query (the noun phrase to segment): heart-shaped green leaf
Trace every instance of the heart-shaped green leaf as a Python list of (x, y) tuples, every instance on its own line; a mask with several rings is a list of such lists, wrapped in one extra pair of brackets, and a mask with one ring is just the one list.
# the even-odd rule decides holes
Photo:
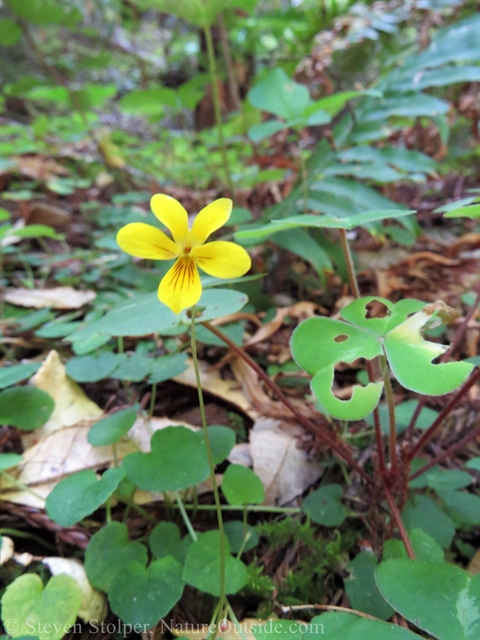
[(302, 511), (310, 516), (311, 519), (318, 524), (325, 526), (340, 526), (346, 517), (346, 510), (340, 501), (343, 494), (343, 490), (341, 486), (337, 484), (330, 484), (319, 488), (308, 495), (303, 502), (302, 507)]
[(119, 441), (130, 429), (133, 425), (137, 417), (138, 405), (119, 411), (104, 418), (95, 423), (90, 430), (87, 437), (88, 442), (95, 446), (102, 446), (112, 444)]
[(181, 537), (180, 530), (176, 524), (172, 522), (168, 522), (164, 521), (157, 524), (150, 534), (149, 543), (150, 548), (155, 558), (158, 559), (169, 556), (172, 556), (179, 561), (181, 561), (182, 553), (181, 546)]
[(203, 435), (181, 426), (172, 426), (155, 432), (151, 440), (151, 453), (133, 453), (125, 457), (122, 467), (126, 472), (129, 479), (141, 489), (160, 492), (181, 490), (197, 484), (205, 480), (209, 474), (209, 464)]
[(90, 470), (80, 471), (60, 481), (49, 494), (46, 501), (46, 511), (50, 518), (64, 527), (70, 527), (95, 511), (111, 496), (125, 476), (125, 470), (117, 468), (106, 471), (98, 481), (95, 471)]
[(446, 563), (438, 564), (408, 559), (392, 559), (380, 564), (376, 571), (376, 581), (381, 592), (394, 609), (417, 626), (440, 640), (476, 640), (480, 635), (480, 575), (472, 576), (458, 567)]
[(0, 424), (8, 424), (16, 427), (22, 430), (31, 431), (40, 427), (47, 422), (53, 411), (55, 406), (54, 401), (50, 395), (44, 391), (33, 386), (25, 386), (21, 387), (11, 387), (0, 392)]
[(147, 569), (142, 563), (132, 561), (114, 576), (108, 595), (112, 610), (121, 618), (124, 623), (132, 625), (144, 625), (147, 629), (153, 626), (169, 612), (182, 596), (184, 585), (182, 578), (182, 566), (171, 555), (152, 562)]
[(250, 469), (238, 464), (231, 464), (224, 474), (222, 482), (222, 491), (230, 505), (261, 504), (265, 498), (265, 492), (260, 478)]
[[(416, 558), (423, 561), (430, 562), (440, 563), (444, 561), (444, 553), (442, 549), (432, 537), (427, 534), (420, 528), (409, 530), (408, 535), (411, 542)], [(383, 557), (383, 561), (393, 558), (407, 558), (407, 552), (402, 541), (398, 539), (391, 539), (384, 542)]]
[[(220, 596), (220, 576), (221, 572), (220, 557), (220, 531), (208, 531), (198, 537), (197, 541), (191, 544), (187, 553), (183, 573), (183, 580), (187, 583), (206, 593), (216, 596)], [(227, 537), (225, 537), (226, 558), (225, 577), (225, 586), (226, 594), (232, 594), (237, 592), (248, 582), (248, 574), (245, 566), (240, 560), (233, 558), (230, 554), (230, 545)]]
[(123, 571), (130, 562), (135, 561), (145, 567), (148, 559), (147, 549), (143, 544), (136, 542), (130, 542), (127, 525), (117, 522), (111, 522), (105, 526), (92, 536), (85, 554), (85, 569), (89, 580), (92, 586), (108, 593), (117, 573)]
[(374, 620), (367, 619), (353, 614), (341, 612), (328, 612), (312, 619), (309, 625), (309, 629), (302, 635), (302, 640), (317, 640), (324, 637), (330, 640), (421, 640), (421, 637), (406, 629), (395, 624)]
[(74, 624), (81, 605), (81, 590), (76, 581), (70, 576), (63, 574), (52, 577), (44, 589), (41, 578), (35, 574), (31, 573), (20, 576), (8, 586), (2, 598), (2, 619), (9, 637), (17, 638), (23, 636), (35, 636), (40, 640), (59, 640), (65, 636)]

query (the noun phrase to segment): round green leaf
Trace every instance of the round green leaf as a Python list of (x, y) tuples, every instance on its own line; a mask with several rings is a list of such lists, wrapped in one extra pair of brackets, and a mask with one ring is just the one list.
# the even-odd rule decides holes
[(326, 526), (340, 526), (346, 517), (346, 510), (340, 501), (343, 494), (343, 490), (341, 486), (337, 484), (330, 484), (324, 486), (309, 494), (304, 500), (301, 508), (315, 523)]
[(127, 526), (123, 523), (112, 522), (105, 526), (92, 536), (85, 554), (85, 568), (88, 579), (92, 586), (108, 593), (114, 579), (118, 572), (122, 572), (132, 560), (144, 566), (147, 564), (148, 556), (146, 547), (138, 542), (130, 542)]
[(162, 382), (182, 373), (188, 368), (186, 362), (187, 358), (187, 354), (183, 353), (177, 353), (159, 357), (154, 359), (150, 372), (150, 376), (148, 382), (151, 384)]
[(106, 471), (98, 481), (95, 471), (90, 470), (80, 471), (60, 481), (49, 494), (46, 501), (46, 511), (50, 518), (64, 527), (70, 527), (95, 511), (112, 495), (125, 475), (124, 469), (113, 468)]
[[(416, 558), (423, 561), (439, 563), (444, 562), (444, 553), (441, 547), (435, 541), (432, 537), (427, 534), (421, 529), (413, 529), (408, 532), (408, 536), (411, 542)], [(398, 539), (391, 539), (384, 542), (383, 557), (383, 561), (393, 558), (408, 558), (407, 552), (402, 541)]]
[(382, 620), (388, 620), (393, 613), (393, 610), (379, 592), (375, 582), (375, 570), (378, 564), (378, 559), (373, 553), (365, 552), (361, 552), (346, 566), (351, 575), (344, 582), (346, 592), (352, 608), (358, 611), (362, 611)]
[(376, 581), (381, 592), (394, 609), (417, 626), (440, 640), (476, 640), (480, 635), (480, 575), (473, 577), (458, 567), (448, 564), (438, 564), (408, 559), (393, 559), (380, 564), (376, 571)]
[[(242, 547), (244, 551), (248, 551), (254, 548), (258, 544), (259, 540), (258, 534), (254, 528), (247, 524), (246, 531), (243, 522), (239, 520), (233, 520), (224, 523), (224, 531), (229, 541), (232, 553), (238, 553)], [(245, 534), (246, 532), (246, 541), (244, 547), (243, 545)]]
[(181, 537), (180, 530), (175, 523), (164, 521), (166, 522), (160, 522), (152, 531), (149, 538), (149, 545), (154, 557), (158, 559), (164, 557), (171, 556), (180, 561), (182, 555), (180, 546), (181, 544)]
[(455, 527), (450, 517), (435, 503), (429, 497), (418, 495), (411, 498), (407, 503), (402, 514), (403, 521), (408, 530), (416, 528), (420, 528), (437, 542), (444, 549), (450, 546), (455, 532)]
[(208, 431), (214, 464), (217, 465), (224, 461), (229, 455), (235, 444), (236, 437), (235, 432), (231, 428), (219, 425), (212, 425), (208, 427)]
[(87, 437), (88, 442), (94, 446), (102, 446), (112, 444), (119, 441), (131, 428), (134, 424), (137, 417), (138, 405), (119, 411), (104, 418), (95, 423), (91, 428)]
[(114, 613), (118, 615), (124, 623), (132, 625), (143, 625), (148, 628), (153, 626), (173, 608), (180, 598), (183, 592), (184, 584), (182, 580), (182, 566), (173, 557), (169, 556), (153, 561), (147, 569), (140, 562), (132, 561), (114, 576), (109, 593), (109, 602)]
[(47, 422), (53, 411), (55, 406), (54, 401), (49, 394), (44, 391), (32, 386), (27, 386), (23, 387), (14, 387), (0, 391), (0, 424), (8, 424), (16, 427), (22, 430), (31, 431), (40, 427)]
[(81, 605), (81, 591), (79, 586), (73, 578), (65, 574), (61, 574), (51, 578), (45, 588), (40, 577), (32, 572), (19, 577), (8, 586), (2, 598), (2, 619), (9, 637), (17, 638), (23, 636), (35, 636), (40, 640), (59, 640), (65, 636), (74, 624)]
[[(208, 531), (198, 537), (197, 541), (191, 544), (187, 552), (183, 573), (183, 579), (187, 583), (206, 593), (216, 596), (220, 596), (220, 531)], [(248, 581), (247, 569), (241, 561), (232, 557), (230, 553), (228, 538), (225, 537), (226, 557), (225, 584), (226, 594), (232, 594), (238, 592)]]
[(8, 469), (18, 465), (23, 459), (23, 456), (17, 454), (11, 453), (0, 453), (0, 471)]
[(118, 363), (117, 355), (109, 352), (102, 352), (96, 355), (89, 355), (71, 358), (66, 365), (66, 371), (68, 375), (76, 381), (81, 383), (96, 382), (110, 376), (116, 368)]
[(21, 364), (5, 367), (0, 370), (0, 389), (12, 386), (19, 382), (24, 381), (36, 372), (40, 367), (40, 363), (29, 363), (27, 364)]
[(205, 443), (201, 434), (181, 426), (172, 426), (155, 432), (151, 440), (151, 453), (133, 453), (125, 457), (122, 468), (124, 468), (129, 478), (133, 482), (141, 489), (160, 492), (181, 490), (197, 484), (205, 480), (209, 475), (209, 467)]
[(318, 640), (321, 638), (328, 638), (328, 640), (421, 640), (421, 637), (406, 629), (395, 624), (374, 620), (366, 619), (354, 614), (339, 612), (328, 612), (312, 619), (309, 625), (308, 631), (302, 636), (302, 640)]
[(228, 502), (232, 505), (261, 504), (265, 498), (265, 492), (260, 478), (250, 469), (238, 464), (231, 464), (227, 469), (223, 477), (222, 484), (222, 490)]

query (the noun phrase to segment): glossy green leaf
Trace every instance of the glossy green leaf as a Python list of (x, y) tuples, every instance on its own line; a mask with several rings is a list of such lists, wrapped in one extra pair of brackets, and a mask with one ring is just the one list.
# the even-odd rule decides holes
[(116, 368), (118, 362), (117, 355), (110, 352), (103, 351), (95, 355), (88, 355), (71, 358), (66, 365), (66, 371), (69, 376), (76, 381), (81, 383), (94, 382), (104, 379), (110, 376)]
[[(421, 529), (411, 529), (408, 534), (416, 559), (428, 562), (440, 563), (444, 561), (444, 553), (442, 549), (435, 540)], [(383, 557), (383, 561), (393, 558), (407, 558), (408, 554), (402, 541), (398, 539), (391, 539), (384, 542)]]
[(351, 607), (356, 610), (364, 612), (382, 620), (388, 620), (393, 613), (393, 610), (380, 593), (375, 582), (375, 570), (378, 564), (378, 559), (373, 553), (365, 552), (361, 552), (347, 565), (347, 569), (350, 573), (349, 577), (344, 581), (346, 592), (350, 602)]
[(172, 522), (162, 521), (154, 527), (149, 538), (149, 546), (155, 558), (157, 559), (169, 556), (173, 556), (176, 560), (181, 561), (181, 537), (180, 530), (176, 524)]
[(466, 217), (474, 219), (480, 218), (480, 204), (472, 204), (472, 205), (451, 210), (444, 214), (444, 217), (449, 218)]
[(94, 424), (91, 428), (88, 434), (87, 439), (89, 443), (95, 446), (103, 446), (112, 444), (119, 441), (131, 428), (134, 424), (137, 417), (138, 409), (138, 404), (107, 416)]
[(147, 548), (139, 542), (130, 542), (127, 526), (123, 523), (111, 522), (102, 528), (96, 533), (91, 538), (85, 554), (85, 568), (88, 579), (92, 586), (106, 592), (110, 591), (113, 581), (117, 573), (124, 571), (130, 562), (135, 561), (145, 567), (148, 559)]
[(41, 578), (33, 573), (27, 573), (15, 579), (6, 589), (2, 598), (2, 619), (5, 625), (8, 621), (8, 636), (16, 638), (34, 635), (39, 640), (61, 640), (68, 631), (74, 624), (81, 605), (82, 597), (80, 588), (75, 579), (68, 575), (64, 574), (53, 576), (44, 588)]
[(250, 469), (238, 464), (231, 464), (224, 473), (222, 483), (222, 491), (228, 503), (232, 505), (261, 504), (265, 498), (265, 492), (260, 478)]
[(0, 453), (0, 472), (11, 468), (16, 466), (23, 460), (23, 456), (18, 454), (12, 453)]
[(417, 626), (440, 640), (476, 640), (480, 633), (480, 576), (472, 576), (458, 567), (448, 564), (438, 564), (408, 559), (393, 559), (382, 563), (377, 569), (376, 574), (377, 584), (381, 592), (394, 609)]
[(231, 428), (219, 425), (212, 425), (207, 428), (211, 447), (213, 461), (215, 465), (222, 463), (229, 455), (235, 444), (236, 438), (235, 431)]
[(341, 612), (328, 612), (312, 619), (309, 625), (309, 630), (302, 635), (302, 640), (320, 640), (324, 637), (330, 640), (421, 640), (421, 637), (406, 629), (395, 624), (374, 620), (367, 619), (353, 614)]
[(46, 504), (46, 511), (50, 518), (62, 526), (70, 527), (100, 508), (114, 492), (125, 475), (124, 470), (119, 468), (108, 469), (99, 480), (93, 470), (80, 471), (61, 480), (53, 489), (47, 497)]
[(37, 429), (47, 422), (53, 411), (55, 406), (54, 400), (48, 393), (33, 386), (23, 386), (21, 387), (11, 387), (0, 392), (0, 424), (7, 424), (18, 428), (25, 431), (31, 431)]
[[(259, 543), (259, 537), (256, 531), (252, 526), (248, 525), (245, 527), (244, 522), (237, 520), (232, 520), (224, 523), (224, 532), (228, 539), (230, 544), (231, 552), (235, 554), (239, 552), (241, 548), (244, 551), (248, 551), (254, 548)], [(246, 537), (245, 543), (243, 542)]]
[(24, 381), (35, 373), (40, 368), (40, 363), (33, 362), (35, 363), (30, 363), (20, 364), (3, 367), (0, 371), (0, 389), (12, 386), (19, 382)]
[(132, 453), (125, 457), (122, 467), (126, 471), (128, 478), (141, 489), (160, 492), (181, 490), (197, 484), (205, 480), (210, 475), (205, 443), (201, 433), (194, 432), (182, 426), (170, 426), (155, 432), (151, 438), (151, 453)]
[[(220, 596), (220, 531), (209, 531), (200, 535), (197, 541), (191, 544), (187, 553), (183, 573), (183, 580), (187, 583), (203, 592), (216, 596)], [(248, 581), (246, 566), (239, 560), (234, 558), (230, 555), (230, 545), (227, 537), (225, 537), (226, 556), (225, 579), (225, 591), (227, 595), (238, 592)]]
[(248, 97), (251, 104), (257, 108), (288, 120), (300, 117), (310, 101), (308, 89), (303, 85), (301, 85), (290, 79), (281, 68), (276, 68), (269, 73), (264, 79), (249, 92)]
[(418, 495), (411, 498), (407, 503), (402, 513), (402, 518), (407, 529), (409, 530), (417, 528), (421, 529), (431, 537), (444, 549), (449, 547), (455, 533), (455, 527), (450, 517), (434, 502), (429, 497)]
[(343, 490), (341, 486), (337, 484), (330, 484), (321, 487), (308, 495), (303, 502), (302, 507), (302, 511), (308, 515), (316, 523), (324, 526), (328, 526), (332, 527), (341, 525), (346, 516), (346, 510), (340, 501), (343, 494)]
[(124, 623), (132, 625), (141, 625), (145, 628), (153, 627), (162, 617), (166, 616), (182, 596), (184, 585), (182, 578), (182, 565), (170, 556), (152, 561), (147, 569), (142, 563), (132, 561), (114, 576), (108, 595), (112, 611), (118, 615)]

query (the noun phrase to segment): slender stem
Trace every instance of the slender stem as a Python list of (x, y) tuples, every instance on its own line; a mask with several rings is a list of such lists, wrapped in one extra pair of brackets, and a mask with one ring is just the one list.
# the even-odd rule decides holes
[(306, 604), (304, 605), (292, 605), (288, 606), (282, 605), (282, 613), (288, 613), (298, 611), (302, 611), (310, 609), (319, 610), (333, 611), (337, 611), (344, 612), (357, 615), (364, 618), (373, 620), (380, 621), (379, 619), (375, 617), (360, 611), (345, 607), (333, 605), (321, 604)]
[(390, 368), (384, 355), (379, 356), (380, 366), (383, 373), (385, 395), (387, 402), (389, 418), (389, 430), (390, 452), (390, 457), (391, 471), (394, 478), (396, 478), (398, 473), (397, 445), (396, 440), (396, 432), (395, 405), (393, 391), (390, 376)]
[(247, 514), (247, 504), (244, 505), (243, 514), (243, 537), (241, 545), (237, 554), (237, 559), (240, 558), (243, 552), (247, 542), (248, 529)]
[(124, 352), (124, 343), (123, 336), (118, 336), (117, 341), (117, 349), (119, 354), (123, 354)]
[[(219, 616), (222, 616), (225, 600), (225, 577), (226, 553), (222, 512), (220, 500), (215, 474), (215, 470), (207, 424), (198, 360), (195, 330), (195, 306), (191, 310), (192, 321), (191, 322), (191, 343), (193, 363), (196, 379), (203, 432), (206, 445), (208, 459), (216, 509), (220, 536), (220, 584), (219, 609)], [(215, 639), (217, 633), (214, 636)]]
[(157, 388), (157, 383), (153, 383), (152, 388), (149, 411), (148, 417), (151, 418), (153, 415), (155, 407), (156, 402)]
[(13, 485), (22, 490), (29, 493), (44, 503), (46, 498), (44, 498), (29, 487), (21, 482), (11, 475), (6, 471), (2, 470), (0, 473), (0, 476), (3, 476), (9, 482)]
[(408, 555), (410, 559), (415, 559), (415, 555), (410, 541), (399, 511), (397, 506), (388, 486), (384, 484), (384, 492), (389, 505), (392, 516), (396, 524), (399, 531), (400, 536), (405, 547)]
[(175, 491), (175, 495), (176, 501), (184, 522), (192, 540), (196, 542), (198, 538), (196, 533), (193, 527), (189, 517), (186, 511), (182, 500), (180, 495), (178, 491)]
[(111, 523), (112, 519), (111, 504), (111, 495), (107, 500), (105, 504), (106, 514), (106, 520), (107, 524)]
[(217, 17), (223, 53), (228, 74), (228, 79), (230, 94), (234, 108), (239, 111), (241, 110), (241, 99), (230, 48), (228, 37), (228, 32), (225, 23), (224, 17), (222, 12), (220, 12)]
[(0, 536), (8, 536), (17, 537), (34, 540), (34, 541), (51, 550), (58, 552), (56, 546), (49, 543), (42, 539), (41, 537), (31, 533), (9, 528), (0, 528)]
[(204, 30), (207, 48), (208, 61), (215, 117), (220, 146), (227, 185), (231, 195), (233, 198), (234, 190), (229, 164), (223, 131), (220, 97), (218, 87), (218, 80), (212, 34), (210, 25), (205, 25)]
[[(302, 512), (300, 508), (288, 507), (280, 507), (256, 505), (247, 505), (247, 512), (272, 513), (290, 515), (299, 514)], [(198, 511), (207, 510), (216, 510), (216, 505), (198, 504), (185, 504), (184, 508), (188, 510), (200, 510)], [(221, 510), (224, 511), (244, 512), (245, 508), (244, 506), (221, 505)]]
[(349, 282), (352, 294), (355, 299), (360, 298), (360, 292), (355, 270), (353, 259), (350, 248), (347, 236), (346, 230), (342, 228), (339, 229), (340, 234), (341, 246), (344, 256), (346, 264)]
[(316, 434), (320, 438), (342, 459), (349, 464), (369, 483), (373, 483), (372, 479), (362, 467), (355, 461), (350, 453), (343, 444), (337, 440), (336, 436), (330, 433), (323, 427), (317, 426), (308, 419), (298, 412), (281, 390), (270, 378), (266, 372), (240, 347), (231, 340), (222, 332), (217, 328), (208, 322), (204, 322), (203, 325), (223, 341), (240, 357), (251, 367), (279, 399), (290, 411), (301, 425), (309, 431)]
[(134, 502), (133, 498), (127, 496), (115, 494), (115, 496), (119, 501), (124, 503), (130, 508), (135, 509), (141, 515), (149, 522), (155, 524), (157, 523), (156, 519), (151, 515), (144, 509), (139, 505)]
[(242, 625), (238, 620), (233, 609), (227, 600), (226, 607), (226, 608), (231, 619), (234, 622), (235, 628), (238, 632), (242, 640), (248, 640), (242, 629)]
[(476, 368), (475, 372), (474, 372), (440, 413), (426, 432), (422, 436), (412, 450), (408, 453), (407, 457), (410, 462), (417, 454), (433, 436), (454, 407), (458, 404), (460, 400), (467, 392), (480, 378), (480, 368)]
[(454, 453), (462, 448), (471, 441), (480, 435), (480, 426), (469, 433), (463, 438), (452, 445), (440, 454), (431, 460), (425, 465), (416, 471), (408, 478), (410, 482), (427, 471), (432, 467), (448, 458)]

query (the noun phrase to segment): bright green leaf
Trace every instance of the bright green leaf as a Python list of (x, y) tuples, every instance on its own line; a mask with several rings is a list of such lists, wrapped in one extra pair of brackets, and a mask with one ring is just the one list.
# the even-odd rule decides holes
[(55, 405), (54, 401), (48, 393), (33, 386), (23, 386), (21, 387), (11, 387), (0, 392), (0, 424), (8, 424), (16, 427), (22, 430), (29, 431), (35, 430), (45, 424), (53, 412)]
[(250, 102), (254, 107), (273, 114), (288, 120), (300, 117), (310, 101), (308, 89), (304, 86), (297, 83), (289, 78), (281, 68), (277, 68), (272, 71), (257, 85), (250, 91), (248, 97)]
[(232, 505), (261, 504), (265, 498), (265, 494), (261, 480), (251, 469), (238, 464), (230, 464), (224, 474), (222, 482), (222, 490), (228, 503)]
[(91, 428), (88, 434), (87, 439), (89, 443), (95, 446), (103, 446), (112, 444), (119, 441), (130, 429), (133, 425), (137, 417), (138, 405), (136, 405), (107, 416), (94, 424)]
[(0, 370), (0, 389), (12, 386), (19, 382), (24, 381), (35, 373), (39, 369), (40, 363), (33, 362), (33, 363), (18, 364), (5, 367)]

